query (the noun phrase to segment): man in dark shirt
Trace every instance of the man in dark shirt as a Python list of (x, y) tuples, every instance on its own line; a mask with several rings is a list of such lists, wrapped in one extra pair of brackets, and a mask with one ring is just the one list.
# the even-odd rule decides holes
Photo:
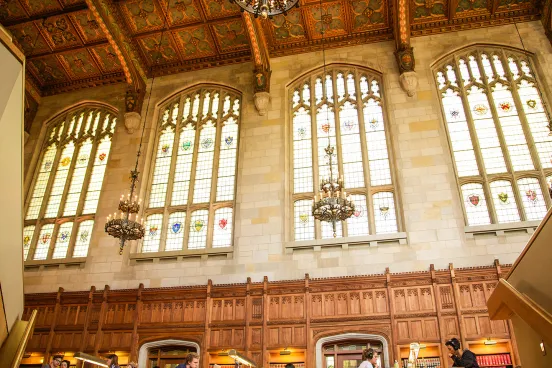
[(453, 361), (453, 367), (478, 368), (479, 366), (476, 359), (476, 355), (474, 353), (467, 349), (463, 351), (460, 350), (460, 343), (458, 339), (453, 338), (445, 343), (445, 344), (449, 352), (449, 356)]

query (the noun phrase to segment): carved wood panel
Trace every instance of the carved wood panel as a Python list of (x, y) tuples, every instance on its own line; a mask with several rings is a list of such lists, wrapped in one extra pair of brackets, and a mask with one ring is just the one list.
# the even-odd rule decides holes
[(271, 296), (269, 299), (269, 319), (272, 320), (283, 319), (304, 318), (304, 295), (290, 295), (288, 296)]
[(251, 331), (251, 346), (255, 348), (260, 348), (262, 345), (262, 329), (260, 328), (252, 328)]
[(311, 303), (312, 309), (311, 313), (313, 317), (357, 315), (383, 314), (388, 313), (387, 292), (383, 289), (374, 289), (376, 290), (364, 291), (328, 293), (317, 293), (312, 295)]
[(144, 303), (142, 307), (141, 316), (141, 323), (162, 323), (185, 322), (199, 322), (204, 320), (205, 316), (205, 301), (178, 301), (174, 302), (162, 302)]
[(439, 288), (439, 293), (440, 309), (443, 310), (453, 310), (454, 308), (454, 299), (453, 295), (452, 286), (450, 285), (440, 285)]
[(458, 284), (458, 288), (460, 297), (460, 304), (463, 309), (476, 308), (486, 308), (486, 303), (496, 284), (495, 280), (492, 282), (463, 283)]
[(46, 348), (48, 340), (49, 334), (47, 333), (34, 333), (32, 337), (27, 346), (27, 351), (31, 352), (34, 351), (39, 351)]
[(414, 341), (426, 339), (437, 339), (439, 335), (437, 320), (436, 318), (418, 318), (416, 319), (398, 320), (396, 322), (399, 340), (414, 340)]
[(236, 348), (240, 348), (244, 346), (245, 340), (245, 330), (242, 328), (224, 328), (222, 329), (211, 329), (210, 335), (210, 343), (212, 347), (229, 348), (229, 347)]
[(68, 332), (64, 333), (55, 333), (52, 342), (52, 349), (79, 349), (82, 342), (83, 334), (82, 332), (77, 332), (71, 333)]
[(508, 331), (506, 321), (491, 321), (488, 315), (484, 314), (480, 314), (476, 315), (471, 315), (463, 316), (464, 323), (466, 330), (466, 335), (470, 337), (479, 338), (485, 338), (491, 336), (508, 336)]
[(37, 309), (37, 314), (35, 326), (51, 326), (54, 319), (55, 310), (55, 306), (47, 306), (43, 307), (36, 307), (32, 309)]
[(214, 321), (245, 320), (245, 299), (213, 299), (212, 306), (211, 319)]
[(268, 347), (277, 347), (300, 346), (304, 346), (306, 341), (305, 326), (275, 326), (273, 327), (269, 327), (268, 342)]
[(104, 324), (115, 324), (132, 323), (135, 317), (136, 303), (122, 303), (120, 304), (110, 304), (105, 314)]
[(132, 332), (103, 332), (102, 336), (101, 349), (103, 350), (107, 350), (111, 351), (117, 349), (130, 349), (131, 342), (132, 338)]
[(423, 287), (419, 287), (397, 288), (393, 289), (393, 300), (396, 314), (397, 313), (427, 311), (434, 310), (434, 304), (433, 291), (431, 286), (425, 286)]

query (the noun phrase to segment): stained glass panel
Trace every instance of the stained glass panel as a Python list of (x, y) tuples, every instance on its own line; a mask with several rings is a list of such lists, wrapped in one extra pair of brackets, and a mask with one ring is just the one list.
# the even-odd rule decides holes
[(373, 195), (373, 203), (375, 223), (376, 233), (378, 234), (389, 233), (393, 233), (398, 231), (397, 225), (396, 212), (393, 193), (389, 192), (379, 192)]
[(160, 136), (157, 151), (153, 176), (152, 184), (150, 192), (149, 203), (149, 208), (163, 207), (165, 203), (166, 194), (172, 157), (173, 146), (174, 142), (174, 132), (172, 127), (168, 126)]
[(208, 225), (208, 216), (209, 214), (207, 210), (197, 210), (192, 213), (191, 216), (188, 245), (188, 249), (202, 249), (206, 248), (207, 233)]
[(56, 259), (64, 258), (67, 256), (67, 252), (69, 245), (69, 243), (73, 226), (73, 222), (67, 222), (60, 225), (58, 231), (53, 254), (51, 258)]
[[(326, 222), (320, 222), (321, 232), (322, 239), (332, 239), (334, 238), (334, 232), (332, 223)], [(343, 222), (340, 221), (336, 222), (336, 229), (335, 233), (336, 235), (335, 237), (338, 238), (343, 236), (342, 231), (342, 223)]]
[(75, 245), (73, 251), (73, 257), (75, 258), (82, 257), (86, 257), (87, 255), (91, 239), (92, 231), (94, 223), (94, 220), (87, 220), (80, 223), (75, 241)]
[(75, 148), (74, 143), (70, 142), (62, 151), (60, 160), (55, 175), (53, 184), (49, 192), (49, 198), (44, 217), (47, 218), (53, 218), (57, 217), (58, 212), (70, 167), (73, 159), (73, 155)]
[(470, 183), (462, 185), (461, 190), (468, 222), (468, 225), (473, 226), (490, 224), (491, 222), (484, 192), (483, 185), (476, 183)]
[(510, 181), (501, 180), (490, 182), (491, 195), (492, 195), (495, 208), (497, 215), (497, 219), (499, 223), (503, 223), (521, 221), (517, 207), (516, 201)]
[(545, 201), (538, 178), (522, 178), (517, 181), (525, 213), (526, 220), (541, 220), (546, 214), (547, 210)]
[(294, 193), (300, 193), (311, 192), (313, 188), (312, 159), (312, 145), (311, 120), (310, 111), (302, 107), (301, 107), (294, 113), (293, 120), (293, 140), (294, 186)]
[(97, 208), (98, 203), (103, 181), (111, 147), (111, 141), (109, 137), (105, 137), (98, 145), (90, 177), (85, 201), (83, 209), (83, 214), (95, 213)]
[(195, 129), (193, 125), (189, 124), (181, 131), (175, 170), (171, 204), (173, 206), (186, 204), (188, 201), (191, 170), (192, 170), (192, 162), (195, 145)]
[(224, 123), (222, 130), (219, 155), (219, 160), (217, 184), (217, 188), (216, 201), (226, 201), (233, 200), (234, 196), (234, 189), (236, 166), (237, 151), (238, 131), (238, 124), (231, 118)]
[(232, 246), (232, 231), (233, 227), (232, 222), (232, 208), (221, 208), (215, 211), (214, 221), (213, 228), (214, 226), (213, 237), (213, 248), (226, 247)]
[(299, 200), (294, 202), (294, 225), (295, 240), (310, 240), (314, 239), (314, 219), (312, 215), (312, 200)]
[(369, 165), (370, 179), (371, 185), (375, 186), (391, 184), (391, 175), (388, 155), (388, 151), (385, 133), (385, 127), (381, 105), (375, 99), (370, 99), (363, 107)]
[(169, 220), (167, 226), (167, 237), (165, 245), (165, 250), (168, 251), (175, 250), (179, 250), (183, 249), (183, 244), (184, 232), (186, 216), (185, 212), (174, 212), (169, 215)]
[(41, 208), (46, 188), (52, 167), (54, 166), (54, 160), (56, 155), (57, 149), (56, 145), (51, 145), (46, 150), (43, 156), (35, 182), (29, 206), (27, 211), (26, 220), (32, 220), (37, 219)]
[(162, 214), (155, 214), (147, 216), (145, 224), (145, 235), (143, 239), (142, 248), (142, 252), (155, 252), (159, 251), (160, 241), (161, 237), (163, 216)]
[(361, 188), (365, 186), (364, 179), (363, 165), (358, 118), (358, 113), (356, 106), (346, 101), (341, 108), (339, 115), (341, 125), (340, 129), (341, 135), (341, 146), (343, 150), (342, 157), (344, 178), (348, 188)]
[(213, 160), (215, 147), (216, 129), (212, 121), (208, 121), (202, 128), (200, 135), (195, 176), (193, 199), (193, 203), (205, 203), (210, 201), (211, 187), (213, 171)]
[(369, 234), (368, 211), (365, 195), (350, 195), (351, 199), (354, 203), (355, 207), (355, 211), (352, 217), (347, 220), (347, 224), (348, 236), (361, 236)]
[(53, 234), (54, 224), (47, 224), (43, 225), (40, 231), (36, 247), (34, 254), (33, 260), (44, 260), (47, 258), (49, 249)]
[(92, 142), (88, 139), (79, 149), (69, 188), (63, 212), (63, 216), (72, 216), (76, 214), (77, 209), (87, 169), (92, 148)]
[(23, 259), (26, 260), (30, 249), (31, 244), (33, 240), (33, 236), (35, 228), (35, 225), (31, 225), (29, 226), (25, 226), (23, 230)]

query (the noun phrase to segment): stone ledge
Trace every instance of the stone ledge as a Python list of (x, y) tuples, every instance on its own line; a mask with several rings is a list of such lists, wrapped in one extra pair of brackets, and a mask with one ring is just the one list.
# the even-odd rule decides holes
[(532, 234), (542, 221), (539, 220), (537, 221), (528, 221), (509, 223), (493, 224), (489, 225), (473, 226), (466, 226), (464, 229), (465, 235), (467, 239), (473, 239), (477, 235), (488, 234), (492, 234), (498, 236), (503, 236), (510, 232), (517, 232), (522, 231), (528, 234)]
[(142, 263), (156, 263), (160, 261), (181, 261), (186, 258), (200, 258), (204, 260), (210, 257), (222, 256), (226, 256), (226, 259), (232, 259), (233, 257), (234, 247), (226, 247), (222, 248), (212, 248), (204, 249), (167, 251), (140, 253), (131, 253), (129, 258), (131, 266)]
[(406, 232), (398, 232), (400, 233), (384, 234), (353, 237), (326, 239), (322, 239), (303, 241), (297, 241), (287, 242), (285, 245), (286, 254), (291, 254), (294, 250), (303, 249), (312, 249), (315, 251), (319, 251), (324, 247), (334, 247), (339, 246), (343, 249), (347, 249), (351, 246), (362, 245), (366, 245), (374, 247), (384, 243), (394, 243), (402, 245), (407, 245), (407, 237)]
[(46, 269), (50, 269), (57, 268), (55, 269), (76, 268), (84, 268), (86, 261), (87, 257), (81, 257), (77, 258), (52, 259), (42, 260), (30, 260), (24, 262), (24, 271), (31, 271), (36, 270), (41, 271)]

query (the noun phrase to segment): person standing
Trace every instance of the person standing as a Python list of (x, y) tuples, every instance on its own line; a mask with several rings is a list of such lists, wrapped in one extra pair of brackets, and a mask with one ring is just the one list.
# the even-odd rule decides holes
[(453, 367), (479, 368), (477, 361), (476, 355), (474, 353), (467, 349), (463, 351), (460, 350), (461, 346), (459, 340), (455, 338), (451, 338), (453, 339), (448, 340), (445, 344), (449, 352), (449, 356), (453, 361)]
[(61, 364), (60, 368), (70, 368), (70, 361), (67, 360), (63, 360), (61, 363)]
[(186, 358), (186, 362), (178, 365), (177, 364), (176, 368), (198, 368), (199, 366), (199, 356), (197, 353), (193, 352), (188, 354)]
[(377, 353), (374, 349), (370, 348), (368, 348), (363, 350), (362, 359), (363, 361), (358, 368), (377, 368)]
[(116, 354), (112, 354), (108, 356), (107, 364), (108, 368), (119, 368), (118, 361), (118, 357)]
[(52, 360), (49, 364), (47, 363), (42, 366), (42, 368), (55, 368), (60, 367), (61, 363), (63, 359), (63, 356), (57, 355), (55, 355), (52, 359)]

